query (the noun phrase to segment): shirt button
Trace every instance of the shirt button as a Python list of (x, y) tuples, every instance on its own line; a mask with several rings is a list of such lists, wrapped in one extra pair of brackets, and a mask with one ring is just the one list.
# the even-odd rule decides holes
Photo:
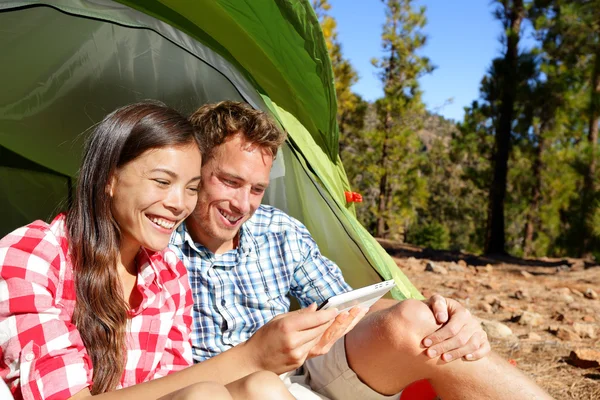
[(264, 288), (265, 292), (267, 292), (268, 294), (269, 290), (269, 289), (267, 285), (265, 285)]
[(226, 305), (226, 300), (224, 299), (221, 300), (221, 305), (224, 306)]
[(34, 358), (34, 354), (32, 353), (28, 353), (27, 355), (26, 353), (25, 360), (28, 361), (32, 361)]

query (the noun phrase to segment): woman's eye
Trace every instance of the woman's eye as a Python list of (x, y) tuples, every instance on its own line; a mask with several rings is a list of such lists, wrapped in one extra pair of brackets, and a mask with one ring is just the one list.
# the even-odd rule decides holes
[(194, 192), (194, 193), (198, 193), (199, 192), (199, 188), (198, 186), (194, 186), (192, 187), (188, 187), (188, 190)]
[(154, 179), (155, 182), (160, 186), (165, 186), (169, 184), (169, 182), (165, 180), (159, 179)]

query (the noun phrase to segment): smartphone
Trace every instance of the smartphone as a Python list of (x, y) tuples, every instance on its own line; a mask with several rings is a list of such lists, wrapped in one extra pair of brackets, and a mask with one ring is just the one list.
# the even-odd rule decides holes
[(340, 313), (348, 310), (358, 305), (363, 306), (368, 308), (395, 286), (395, 281), (392, 279), (354, 290), (330, 297), (318, 307), (318, 310), (333, 308), (338, 308)]

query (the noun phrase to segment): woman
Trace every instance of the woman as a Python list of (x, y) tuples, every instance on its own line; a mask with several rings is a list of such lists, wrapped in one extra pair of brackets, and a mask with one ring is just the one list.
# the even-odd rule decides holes
[(266, 372), (258, 372), (227, 385), (202, 381), (219, 379), (211, 369), (200, 364), (186, 369), (192, 362), (189, 337), (192, 301), (185, 268), (172, 252), (166, 249), (171, 233), (194, 209), (200, 177), (201, 153), (193, 129), (186, 119), (174, 110), (157, 103), (139, 103), (120, 108), (107, 116), (96, 128), (88, 141), (81, 166), (75, 201), (67, 214), (60, 214), (49, 224), (38, 221), (17, 230), (0, 240), (0, 376), (8, 383), (16, 399), (81, 399), (97, 395), (101, 398), (158, 398), (173, 399), (209, 396), (213, 399), (250, 398), (292, 398), (276, 375)]

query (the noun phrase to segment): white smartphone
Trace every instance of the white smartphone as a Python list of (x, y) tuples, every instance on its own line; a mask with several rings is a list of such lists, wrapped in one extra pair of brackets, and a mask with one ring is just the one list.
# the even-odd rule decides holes
[(348, 310), (355, 306), (360, 305), (368, 308), (395, 286), (395, 281), (392, 279), (354, 290), (328, 298), (327, 300), (318, 307), (318, 310), (333, 308), (337, 308), (340, 313)]

